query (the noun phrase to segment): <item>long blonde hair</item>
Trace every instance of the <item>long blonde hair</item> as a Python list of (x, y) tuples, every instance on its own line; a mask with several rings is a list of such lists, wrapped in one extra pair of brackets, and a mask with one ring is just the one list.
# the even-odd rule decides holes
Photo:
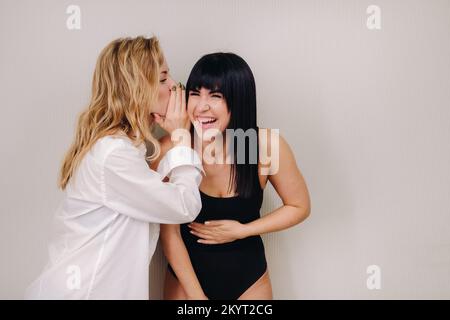
[(135, 145), (147, 142), (153, 145), (153, 152), (150, 159), (159, 153), (160, 147), (158, 142), (151, 132), (153, 121), (151, 115), (151, 110), (158, 98), (158, 91), (160, 67), (165, 61), (157, 37), (147, 38), (140, 36), (135, 38), (121, 38), (113, 41), (104, 48), (98, 58), (93, 76), (92, 89), (92, 95), (88, 107), (80, 114), (77, 125), (75, 139), (64, 158), (60, 172), (59, 187), (64, 190), (84, 156), (99, 138), (122, 131), (128, 135)]

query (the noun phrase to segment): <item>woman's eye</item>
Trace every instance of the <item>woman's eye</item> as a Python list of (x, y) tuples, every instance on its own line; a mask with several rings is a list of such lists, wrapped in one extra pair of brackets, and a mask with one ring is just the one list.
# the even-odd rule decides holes
[(197, 96), (200, 94), (198, 92), (190, 91), (189, 94), (189, 96)]
[(165, 79), (160, 80), (160, 83), (165, 83), (167, 80), (167, 78)]
[(217, 98), (222, 98), (222, 95), (217, 94), (213, 94), (212, 97)]

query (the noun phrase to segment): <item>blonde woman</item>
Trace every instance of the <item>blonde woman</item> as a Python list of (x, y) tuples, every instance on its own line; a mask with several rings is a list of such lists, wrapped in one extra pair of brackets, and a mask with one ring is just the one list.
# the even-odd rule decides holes
[[(170, 133), (190, 128), (190, 123), (186, 111), (184, 87), (180, 84), (177, 88), (169, 75), (168, 67), (156, 38), (139, 37), (114, 40), (102, 51), (98, 59), (93, 77), (92, 96), (89, 106), (79, 117), (74, 141), (67, 153), (62, 165), (59, 185), (65, 192), (64, 200), (55, 217), (56, 234), (49, 246), (49, 262), (43, 273), (27, 288), (26, 299), (148, 299), (149, 286), (148, 268), (159, 234), (159, 224), (183, 223), (193, 221), (202, 207), (198, 187), (202, 177), (201, 162), (189, 143), (178, 142), (163, 158), (156, 171), (150, 169), (145, 159), (146, 151), (145, 142), (152, 144), (154, 151), (150, 159), (157, 157), (160, 149), (158, 142), (151, 134), (151, 128), (154, 121)], [(161, 181), (167, 176), (169, 181)]]

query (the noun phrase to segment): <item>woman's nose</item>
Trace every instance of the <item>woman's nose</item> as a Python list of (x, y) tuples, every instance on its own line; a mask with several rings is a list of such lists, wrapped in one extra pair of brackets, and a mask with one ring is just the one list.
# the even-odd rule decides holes
[(210, 106), (207, 98), (201, 97), (198, 102), (197, 107), (199, 110), (200, 111), (208, 111), (210, 108)]
[(171, 88), (176, 85), (176, 82), (169, 76), (167, 80), (167, 82), (169, 86), (169, 88)]

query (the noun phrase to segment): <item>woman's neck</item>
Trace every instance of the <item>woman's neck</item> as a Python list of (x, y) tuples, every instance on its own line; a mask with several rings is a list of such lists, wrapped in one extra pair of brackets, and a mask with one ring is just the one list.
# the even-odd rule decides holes
[[(201, 156), (203, 164), (210, 165), (218, 165), (229, 164), (231, 163), (229, 159), (227, 161), (227, 157), (229, 157), (228, 146), (227, 141), (220, 143), (215, 140), (211, 141), (204, 140), (194, 143), (194, 148), (198, 151)], [(198, 139), (198, 135), (196, 138)]]

